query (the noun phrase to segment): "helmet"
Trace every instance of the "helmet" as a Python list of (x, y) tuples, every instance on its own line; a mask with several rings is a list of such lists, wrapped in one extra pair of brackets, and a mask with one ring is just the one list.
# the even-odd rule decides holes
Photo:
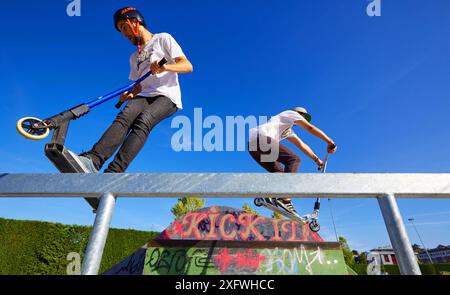
[(307, 111), (305, 108), (301, 107), (297, 107), (293, 110), (299, 113), (301, 115), (309, 122), (311, 121), (311, 116)]
[(114, 25), (116, 29), (116, 30), (120, 31), (117, 25), (118, 21), (122, 20), (131, 19), (136, 19), (142, 26), (146, 27), (145, 21), (143, 16), (136, 8), (130, 7), (125, 7), (116, 11), (113, 18), (114, 18)]

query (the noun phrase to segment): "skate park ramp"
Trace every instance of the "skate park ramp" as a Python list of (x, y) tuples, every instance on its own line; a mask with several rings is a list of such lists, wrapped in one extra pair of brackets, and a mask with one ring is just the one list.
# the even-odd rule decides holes
[(157, 237), (147, 243), (127, 258), (104, 273), (108, 275), (207, 275), (266, 274), (289, 275), (346, 275), (350, 273), (346, 266), (342, 250), (338, 242), (325, 242), (318, 233), (311, 232), (308, 225), (284, 219), (273, 219), (230, 207), (221, 207), (215, 206), (200, 209), (177, 218)]

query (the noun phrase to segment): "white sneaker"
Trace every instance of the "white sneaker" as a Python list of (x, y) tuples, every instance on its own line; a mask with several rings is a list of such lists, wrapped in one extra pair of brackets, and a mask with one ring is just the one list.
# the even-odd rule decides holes
[(83, 156), (78, 156), (78, 158), (82, 164), (83, 164), (85, 168), (88, 173), (98, 173), (98, 171), (95, 167), (91, 159), (87, 157)]
[(283, 209), (289, 213), (294, 215), (295, 216), (300, 218), (300, 217), (296, 210), (295, 210), (291, 200), (289, 199), (278, 198), (276, 201), (277, 206)]

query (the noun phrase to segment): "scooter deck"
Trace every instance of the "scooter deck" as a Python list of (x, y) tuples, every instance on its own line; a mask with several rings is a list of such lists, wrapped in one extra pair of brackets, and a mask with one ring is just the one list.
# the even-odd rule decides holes
[(284, 210), (279, 208), (276, 206), (263, 202), (261, 202), (261, 206), (266, 208), (270, 210), (278, 213), (286, 217), (291, 220), (302, 223), (303, 224), (307, 224), (307, 221), (294, 215), (289, 213)]
[[(47, 157), (53, 164), (61, 173), (88, 173), (83, 164), (79, 161), (77, 156), (63, 145), (56, 143), (50, 143), (45, 146), (45, 153)], [(99, 205), (99, 198), (84, 198), (95, 211)]]

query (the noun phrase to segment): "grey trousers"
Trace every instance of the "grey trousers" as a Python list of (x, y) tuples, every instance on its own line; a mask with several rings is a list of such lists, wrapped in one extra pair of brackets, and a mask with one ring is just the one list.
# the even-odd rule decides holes
[(158, 123), (174, 114), (177, 110), (176, 105), (168, 98), (163, 95), (149, 98), (139, 96), (129, 101), (122, 111), (118, 114), (112, 124), (105, 132), (97, 143), (93, 147), (90, 151), (80, 154), (91, 159), (95, 167), (100, 170), (104, 163), (119, 149), (113, 160), (104, 171), (106, 173), (123, 173), (127, 168), (143, 147), (151, 131)]

